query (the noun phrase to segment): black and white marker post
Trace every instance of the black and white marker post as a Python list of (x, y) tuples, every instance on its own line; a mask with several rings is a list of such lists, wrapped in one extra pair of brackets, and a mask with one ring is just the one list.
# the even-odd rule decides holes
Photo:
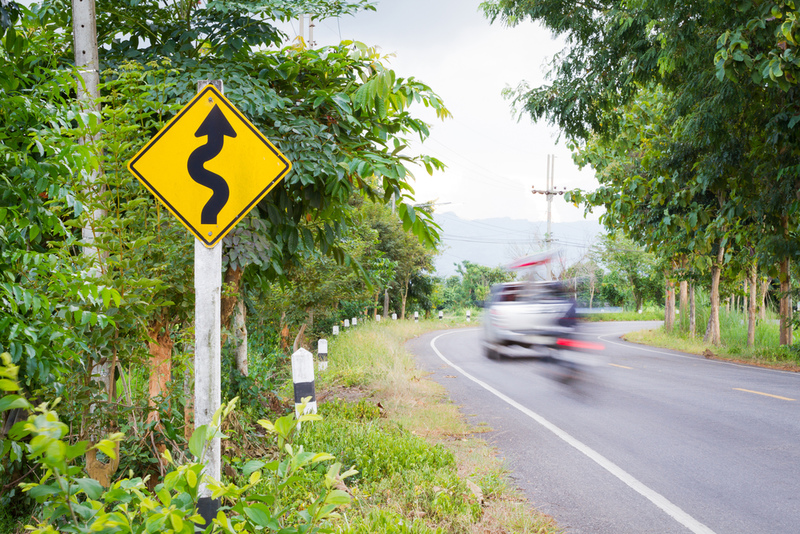
[(301, 416), (300, 409), (304, 398), (310, 398), (303, 413), (317, 413), (317, 408), (314, 378), (314, 359), (312, 353), (303, 348), (299, 348), (291, 357), (292, 363), (292, 375), (294, 386), (294, 393), (296, 416)]
[(439, 320), (441, 321), (443, 318), (443, 312), (444, 311), (440, 310), (438, 316)]
[(327, 370), (328, 362), (328, 341), (325, 339), (319, 339), (318, 342), (318, 368), (320, 372)]

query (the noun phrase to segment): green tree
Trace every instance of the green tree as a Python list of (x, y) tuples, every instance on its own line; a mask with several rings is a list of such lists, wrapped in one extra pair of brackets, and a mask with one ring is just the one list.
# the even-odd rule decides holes
[[(550, 84), (533, 90), (523, 85), (509, 93), (519, 107), (536, 119), (545, 117), (559, 125), (577, 147), (589, 142), (630, 143), (625, 153), (612, 154), (612, 158), (636, 162), (638, 168), (608, 190), (614, 197), (604, 201), (620, 214), (632, 213), (640, 223), (649, 212), (652, 235), (666, 243), (666, 257), (675, 254), (706, 264), (712, 274), (712, 313), (706, 335), (718, 343), (719, 280), (730, 248), (739, 242), (740, 219), (746, 217), (770, 238), (759, 243), (757, 255), (779, 261), (781, 279), (788, 279), (788, 261), (798, 253), (785, 228), (794, 226), (798, 212), (796, 154), (798, 145), (794, 95), (776, 59), (775, 46), (786, 51), (787, 66), (793, 59), (793, 4), (744, 4), (736, 7), (706, 2), (678, 6), (655, 0), (633, 4), (612, 1), (576, 9), (548, 1), (533, 4), (515, 0), (499, 0), (483, 4), (488, 16), (513, 24), (530, 17), (565, 37), (569, 45), (553, 65)], [(654, 89), (663, 94), (658, 117), (635, 117), (641, 128), (632, 134), (629, 113), (652, 96)], [(679, 245), (684, 231), (692, 247), (687, 256), (671, 244)], [(662, 139), (657, 146), (646, 146), (646, 139)], [(651, 199), (660, 195), (666, 202), (657, 206)], [(624, 223), (618, 228), (627, 232), (632, 227)], [(747, 79), (736, 75), (748, 71)], [(644, 234), (635, 230), (633, 238)]]
[[(428, 126), (408, 110), (415, 103), (434, 107), (441, 118), (449, 115), (436, 93), (414, 78), (399, 78), (372, 48), (354, 42), (312, 51), (301, 46), (281, 46), (284, 38), (269, 21), (287, 19), (302, 11), (316, 16), (344, 14), (368, 5), (364, 2), (167, 2), (131, 0), (98, 2), (98, 31), (102, 70), (102, 114), (79, 112), (73, 100), (79, 78), (72, 68), (69, 1), (51, 0), (29, 8), (3, 2), (0, 92), (2, 202), (0, 212), (5, 280), (1, 343), (22, 366), (28, 393), (50, 398), (65, 392), (65, 412), (87, 433), (112, 418), (119, 420), (117, 409), (98, 409), (90, 419), (84, 408), (106, 393), (89, 386), (93, 367), (101, 361), (131, 369), (157, 353), (166, 360), (191, 327), (191, 237), (136, 183), (125, 167), (128, 160), (196, 91), (195, 80), (225, 77), (226, 95), (295, 163), (294, 170), (257, 208), (251, 217), (224, 241), (225, 267), (232, 300), (239, 299), (243, 282), (255, 289), (268, 287), (258, 281), (286, 278), (286, 273), (304, 261), (328, 256), (343, 264), (362, 249), (345, 241), (358, 215), (349, 202), (356, 195), (387, 204), (397, 197), (400, 219), (428, 245), (437, 240), (429, 215), (411, 206), (408, 163), (418, 162), (431, 172), (442, 165), (434, 158), (405, 156), (406, 136), (427, 137)], [(86, 276), (90, 266), (78, 253), (87, 213), (101, 207), (110, 215), (97, 223), (98, 246), (106, 252), (98, 278)], [(82, 177), (101, 167), (101, 195), (91, 195)], [(103, 128), (103, 142), (91, 148), (78, 146), (75, 139)], [(164, 420), (162, 428), (165, 439), (178, 440), (180, 426)], [(171, 372), (158, 365), (162, 379)]]
[(461, 278), (460, 301), (466, 306), (477, 306), (488, 298), (491, 286), (495, 284), (513, 280), (516, 275), (502, 267), (488, 267), (465, 260), (455, 266)]
[[(664, 286), (662, 272), (654, 255), (643, 250), (629, 239), (624, 237), (611, 234), (602, 237), (601, 241), (593, 247), (592, 253), (597, 259), (597, 263), (608, 272), (604, 274), (601, 286), (601, 295), (613, 302), (618, 303), (620, 296), (625, 299), (625, 303), (632, 306), (637, 310), (647, 303), (660, 300), (660, 296)], [(615, 294), (619, 296), (614, 298)]]

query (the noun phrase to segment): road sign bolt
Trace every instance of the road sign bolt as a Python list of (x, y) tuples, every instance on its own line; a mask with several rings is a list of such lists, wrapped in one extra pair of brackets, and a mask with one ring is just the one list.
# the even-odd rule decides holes
[(208, 234), (210, 236), (212, 236), (213, 232), (209, 231)]
[(213, 102), (213, 98), (209, 97), (208, 101), (211, 102)]

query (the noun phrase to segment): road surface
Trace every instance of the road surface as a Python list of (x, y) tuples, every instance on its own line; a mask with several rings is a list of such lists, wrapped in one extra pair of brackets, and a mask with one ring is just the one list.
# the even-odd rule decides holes
[(648, 325), (644, 323), (591, 323), (584, 326), (585, 339), (601, 341), (606, 347), (602, 354), (591, 358), (582, 379), (572, 386), (559, 383), (559, 368), (531, 359), (488, 360), (480, 348), (480, 329), (462, 329), (429, 333), (408, 343), (432, 378), (446, 386), (450, 396), (474, 425), (486, 424), (493, 430), (483, 435), (506, 461), (513, 477), (535, 507), (553, 516), (568, 533), (603, 534), (685, 533), (712, 534), (800, 533), (800, 374), (732, 364), (681, 353), (626, 343), (619, 339), (620, 334)]

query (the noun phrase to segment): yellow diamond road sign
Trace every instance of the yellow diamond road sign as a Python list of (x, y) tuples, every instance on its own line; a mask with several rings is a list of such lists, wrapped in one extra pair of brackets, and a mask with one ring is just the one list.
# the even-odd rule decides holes
[(128, 164), (129, 170), (207, 247), (214, 247), (291, 169), (291, 164), (213, 85), (207, 85), (151, 140), (136, 155)]

